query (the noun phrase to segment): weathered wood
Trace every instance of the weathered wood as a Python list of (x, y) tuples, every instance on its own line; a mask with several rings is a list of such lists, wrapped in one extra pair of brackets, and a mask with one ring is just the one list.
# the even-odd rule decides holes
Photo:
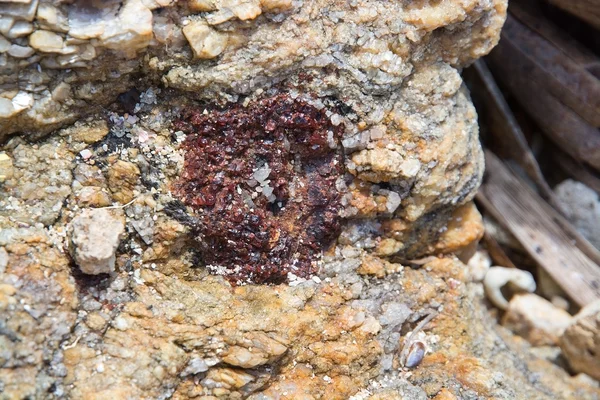
[(509, 7), (510, 13), (522, 23), (552, 44), (556, 48), (564, 53), (571, 60), (587, 70), (600, 66), (600, 59), (590, 50), (574, 38), (567, 34), (547, 19), (543, 17), (543, 12), (538, 3), (526, 0), (524, 1), (511, 1)]
[(587, 22), (596, 28), (600, 30), (600, 1), (596, 0), (549, 0), (549, 2), (570, 13)]
[(581, 182), (595, 191), (600, 194), (600, 179), (587, 168), (565, 154), (557, 151), (552, 154), (553, 158), (568, 175), (573, 179)]
[(486, 232), (483, 238), (483, 242), (494, 264), (495, 265), (502, 266), (508, 268), (516, 268), (516, 266), (497, 241), (493, 236)]
[[(502, 33), (502, 40), (513, 49), (515, 58), (509, 60), (522, 65), (522, 70), (528, 78), (543, 84), (545, 89), (594, 127), (600, 127), (600, 80), (585, 68), (593, 63), (593, 56), (589, 53), (584, 53), (577, 47), (571, 47), (567, 40), (562, 40), (560, 48), (542, 34), (552, 37), (556, 43), (559, 36), (568, 37), (568, 35), (541, 18), (531, 14), (526, 9), (515, 4), (511, 8), (511, 12), (508, 17)], [(580, 63), (582, 57), (586, 57), (585, 64)], [(530, 24), (537, 27), (536, 31), (526, 24)]]
[[(522, 41), (518, 38), (524, 35), (528, 36), (533, 32), (509, 15), (500, 43), (489, 57), (490, 68), (497, 79), (504, 83), (521, 105), (552, 140), (574, 158), (600, 170), (600, 135), (597, 129), (555, 97), (549, 90), (558, 91), (556, 84), (556, 75), (552, 75), (555, 83), (549, 84), (548, 71), (540, 69), (539, 64), (531, 58), (531, 54), (538, 55), (538, 51), (531, 46), (521, 48)], [(580, 86), (584, 81), (575, 80), (577, 91), (583, 99), (593, 92), (580, 91)], [(548, 42), (538, 37), (537, 42), (547, 44), (542, 48), (547, 48)], [(549, 63), (553, 60), (547, 55), (541, 57)], [(598, 96), (592, 103), (600, 101), (600, 91)], [(570, 73), (576, 70), (572, 70), (565, 70)], [(593, 82), (585, 78), (587, 83)], [(563, 96), (561, 100), (567, 98)]]
[(496, 83), (484, 60), (481, 59), (475, 62), (474, 68), (482, 85), (485, 90), (477, 91), (482, 101), (491, 120), (490, 132), (497, 136), (502, 135), (502, 138), (497, 138), (499, 142), (502, 141), (507, 143), (507, 149), (509, 149), (511, 158), (518, 162), (528, 175), (536, 184), (543, 198), (549, 201), (555, 209), (562, 213), (560, 205), (556, 199), (554, 193), (546, 181), (543, 175), (535, 157), (530, 148), (518, 122), (507, 103), (502, 93)]
[(600, 298), (600, 267), (598, 263), (600, 256), (588, 247), (593, 247), (563, 218), (531, 189), (528, 185), (515, 175), (491, 152), (486, 152), (486, 179), (480, 190), (479, 199), (484, 198), (483, 203), (487, 210), (517, 238), (532, 257), (565, 291), (578, 305), (583, 306)]

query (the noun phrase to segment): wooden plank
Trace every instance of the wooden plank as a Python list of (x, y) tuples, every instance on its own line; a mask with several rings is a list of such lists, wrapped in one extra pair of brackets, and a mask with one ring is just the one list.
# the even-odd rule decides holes
[(587, 22), (591, 25), (600, 30), (600, 1), (596, 0), (549, 0), (549, 2)]
[(518, 122), (507, 103), (501, 91), (498, 87), (484, 60), (480, 59), (474, 63), (474, 68), (485, 90), (478, 91), (481, 100), (485, 106), (489, 116), (493, 125), (489, 129), (492, 134), (503, 137), (497, 137), (496, 140), (500, 143), (506, 143), (506, 147), (510, 153), (510, 157), (516, 161), (526, 171), (528, 175), (536, 184), (543, 198), (550, 202), (551, 205), (562, 213), (560, 205), (556, 199), (554, 193), (547, 183), (542, 173), (537, 161), (530, 148)]
[(588, 169), (567, 155), (562, 152), (556, 151), (552, 153), (553, 158), (568, 175), (573, 179), (583, 183), (595, 191), (600, 194), (600, 178), (594, 174)]
[[(502, 32), (502, 40), (513, 48), (515, 57), (509, 61), (520, 63), (529, 78), (544, 84), (545, 89), (594, 127), (600, 127), (600, 81), (586, 67), (571, 58), (571, 54), (577, 53), (576, 49), (564, 51), (542, 36), (523, 22), (538, 26), (539, 30), (549, 34), (549, 27), (543, 28), (542, 24), (548, 23), (527, 13), (524, 8), (513, 6)], [(512, 15), (516, 11), (524, 20), (519, 20)], [(567, 36), (567, 34), (559, 31), (552, 36)], [(567, 45), (566, 41), (562, 43), (564, 49)]]
[(539, 7), (539, 3), (535, 3), (530, 1), (511, 1), (509, 7), (510, 13), (522, 23), (552, 44), (556, 48), (561, 51), (574, 62), (587, 69), (594, 68), (600, 64), (600, 59), (590, 50), (568, 34), (543, 17), (543, 10)]
[[(588, 123), (579, 115), (567, 107), (547, 90), (546, 82), (536, 80), (532, 72), (536, 67), (534, 63), (524, 57), (523, 53), (503, 30), (502, 39), (497, 47), (488, 58), (489, 65), (495, 77), (503, 83), (542, 129), (544, 133), (572, 157), (593, 167), (600, 171), (600, 136), (598, 129)], [(513, 20), (513, 26), (520, 23)], [(517, 29), (528, 29), (521, 26)]]
[(600, 298), (600, 266), (580, 249), (578, 241), (589, 243), (579, 235), (573, 236), (573, 232), (567, 232), (562, 228), (569, 224), (551, 207), (540, 198), (530, 187), (514, 174), (491, 152), (486, 152), (486, 179), (480, 190), (479, 198), (485, 198), (486, 206), (499, 221), (508, 228), (540, 266), (546, 270), (549, 274), (578, 305), (583, 306)]

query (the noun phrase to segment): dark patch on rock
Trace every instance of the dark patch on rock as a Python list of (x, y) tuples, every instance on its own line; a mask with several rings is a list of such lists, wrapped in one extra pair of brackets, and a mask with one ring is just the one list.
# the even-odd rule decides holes
[[(323, 248), (336, 238), (340, 229), (341, 194), (336, 188), (336, 181), (343, 176), (343, 162), (339, 140), (343, 131), (343, 125), (333, 126), (324, 109), (320, 110), (306, 102), (281, 94), (246, 106), (236, 105), (226, 110), (205, 111), (205, 108), (187, 110), (181, 119), (174, 123), (175, 128), (188, 134), (183, 146), (186, 152), (184, 171), (173, 187), (174, 194), (193, 210), (196, 223), (193, 229), (203, 261), (213, 270), (225, 275), (231, 282), (278, 283), (286, 281), (289, 273), (305, 278), (316, 272), (316, 262)], [(173, 204), (172, 214), (182, 221), (186, 219), (181, 209)]]

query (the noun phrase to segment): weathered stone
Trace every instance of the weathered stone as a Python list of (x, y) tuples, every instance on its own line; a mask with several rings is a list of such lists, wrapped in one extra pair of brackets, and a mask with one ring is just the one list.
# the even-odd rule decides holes
[(14, 39), (26, 36), (30, 34), (33, 30), (33, 26), (31, 23), (24, 21), (16, 21), (12, 26), (6, 35), (9, 38)]
[(560, 340), (560, 346), (571, 367), (576, 371), (584, 373), (596, 379), (600, 380), (600, 300), (587, 305), (574, 317), (572, 323), (565, 331)]
[(63, 38), (59, 35), (50, 31), (38, 30), (29, 36), (29, 45), (33, 48), (42, 52), (60, 52), (64, 45)]
[(7, 54), (13, 57), (18, 58), (27, 58), (32, 56), (35, 52), (36, 51), (32, 48), (27, 46), (23, 46), (15, 44), (12, 44), (8, 50), (7, 49)]
[(112, 194), (114, 200), (123, 204), (130, 202), (134, 197), (134, 188), (138, 180), (140, 173), (139, 168), (133, 163), (122, 160), (118, 160), (109, 167), (107, 176), (108, 180), (108, 186)]
[(205, 59), (215, 58), (224, 51), (227, 45), (227, 35), (216, 31), (204, 22), (200, 21), (193, 21), (183, 28), (183, 32), (191, 47), (196, 58)]
[(49, 3), (41, 3), (38, 7), (37, 12), (36, 19), (43, 29), (49, 29), (54, 31), (67, 32), (69, 28), (67, 16), (65, 14), (61, 9)]
[(124, 230), (124, 225), (123, 218), (115, 210), (99, 209), (85, 209), (77, 217), (73, 219), (71, 226), (72, 231), (71, 238), (73, 256), (79, 268), (83, 273), (94, 275), (113, 272), (115, 264), (115, 254)]
[(4, 182), (8, 178), (12, 177), (13, 173), (13, 166), (12, 159), (4, 152), (0, 152), (0, 183)]
[(534, 346), (557, 346), (559, 339), (572, 320), (572, 316), (565, 311), (556, 307), (551, 303), (541, 297), (534, 294), (515, 295), (509, 303), (505, 313), (502, 319), (502, 325), (513, 331), (513, 332), (529, 341)]

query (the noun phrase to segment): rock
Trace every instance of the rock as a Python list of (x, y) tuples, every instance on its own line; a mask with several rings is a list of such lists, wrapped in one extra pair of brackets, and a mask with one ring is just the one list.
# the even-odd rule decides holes
[(38, 6), (36, 18), (38, 23), (40, 24), (42, 28), (60, 32), (67, 32), (69, 28), (68, 23), (68, 19), (64, 12), (59, 8), (49, 3), (42, 3)]
[(486, 250), (478, 250), (468, 262), (469, 274), (472, 280), (478, 282), (483, 281), (488, 271), (492, 264), (492, 260)]
[(61, 51), (64, 45), (63, 38), (59, 35), (53, 32), (44, 30), (38, 30), (29, 36), (29, 45), (33, 48), (42, 52), (52, 52), (56, 53)]
[(483, 282), (485, 291), (488, 298), (494, 305), (502, 310), (507, 310), (509, 303), (500, 290), (506, 285), (509, 284), (518, 291), (530, 292), (534, 292), (536, 288), (536, 283), (530, 272), (513, 268), (507, 268), (495, 266), (488, 269)]
[(134, 197), (133, 190), (138, 180), (140, 173), (139, 168), (134, 164), (130, 162), (122, 160), (118, 160), (109, 167), (107, 176), (108, 186), (112, 194), (114, 200), (122, 203), (123, 204), (130, 202)]
[(7, 40), (7, 39), (0, 35), (0, 53), (4, 53), (8, 51), (11, 46), (11, 42)]
[(84, 207), (106, 207), (112, 204), (110, 195), (107, 191), (100, 187), (94, 186), (85, 186), (76, 191), (75, 194), (79, 206)]
[(33, 26), (31, 23), (24, 21), (16, 21), (12, 26), (8, 32), (6, 36), (9, 38), (14, 39), (26, 36), (30, 34), (33, 30)]
[(558, 201), (567, 218), (596, 248), (600, 249), (600, 198), (596, 192), (582, 183), (573, 180), (567, 179), (555, 187), (554, 190)]
[(35, 52), (36, 51), (32, 48), (27, 46), (23, 46), (15, 44), (12, 44), (9, 49), (8, 48), (7, 54), (18, 59), (31, 57)]
[(224, 51), (227, 45), (227, 35), (216, 31), (205, 23), (200, 21), (193, 21), (183, 28), (183, 32), (191, 47), (196, 58), (205, 59), (215, 58)]
[(569, 364), (575, 371), (584, 373), (600, 381), (600, 301), (596, 301), (584, 307), (573, 319), (572, 323), (565, 331), (560, 340), (560, 346), (566, 359), (568, 360)]
[(509, 303), (505, 313), (502, 319), (502, 325), (513, 331), (513, 332), (529, 341), (534, 346), (557, 346), (559, 339), (572, 320), (572, 316), (565, 311), (556, 307), (545, 299), (534, 294), (515, 295)]
[(73, 220), (71, 224), (71, 241), (73, 248), (72, 252), (76, 263), (81, 271), (86, 274), (94, 275), (113, 272), (115, 265), (115, 254), (125, 227), (122, 215), (114, 210), (100, 209), (85, 209), (77, 216)]
[(0, 152), (0, 183), (4, 182), (7, 179), (11, 178), (13, 174), (13, 165), (11, 157), (4, 152)]

